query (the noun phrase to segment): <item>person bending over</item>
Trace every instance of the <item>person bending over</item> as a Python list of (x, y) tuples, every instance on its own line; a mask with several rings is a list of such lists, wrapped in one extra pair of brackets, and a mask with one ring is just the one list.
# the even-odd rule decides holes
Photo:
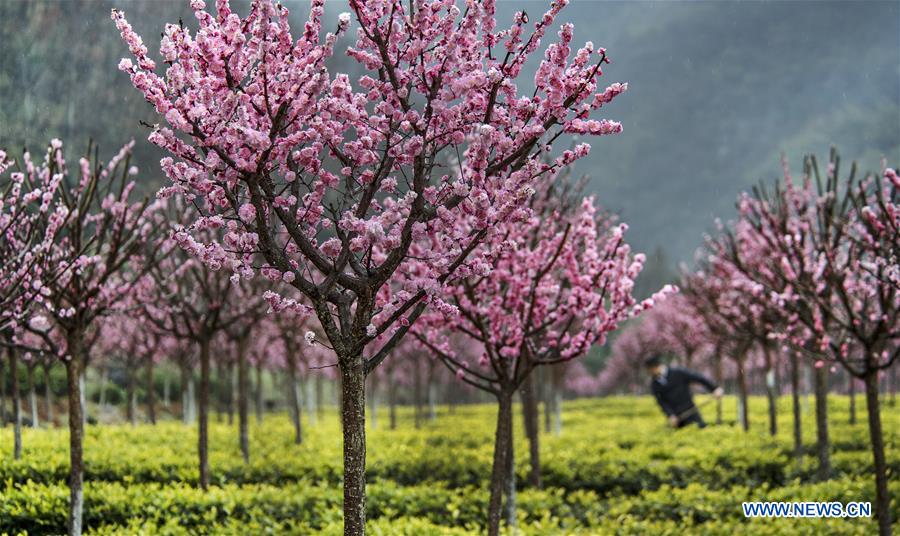
[(724, 391), (713, 382), (701, 374), (686, 369), (666, 366), (659, 356), (652, 356), (645, 361), (645, 367), (652, 377), (651, 390), (661, 408), (668, 418), (669, 425), (677, 429), (696, 423), (702, 429), (706, 424), (693, 400), (690, 385), (694, 383), (701, 384), (717, 398), (721, 398)]

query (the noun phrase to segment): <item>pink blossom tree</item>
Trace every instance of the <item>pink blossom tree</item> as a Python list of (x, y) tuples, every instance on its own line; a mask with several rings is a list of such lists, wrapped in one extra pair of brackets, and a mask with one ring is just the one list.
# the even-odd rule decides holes
[[(155, 127), (149, 140), (173, 154), (161, 162), (173, 185), (166, 191), (186, 196), (203, 210), (192, 228), (230, 226), (223, 239), (203, 246), (201, 259), (248, 277), (258, 270), (273, 271), (309, 300), (303, 304), (273, 292), (269, 296), (275, 310), (294, 309), (317, 317), (337, 357), (343, 392), (345, 533), (362, 534), (365, 529), (365, 425), (364, 381), (429, 305), (446, 308), (440, 297), (449, 280), (485, 271), (484, 263), (466, 260), (494, 224), (504, 220), (527, 200), (532, 183), (539, 177), (588, 153), (586, 144), (562, 153), (558, 163), (548, 164), (540, 156), (549, 142), (566, 133), (600, 135), (619, 132), (621, 125), (589, 116), (625, 88), (619, 84), (597, 91), (606, 52), (588, 43), (572, 55), (573, 25), (565, 24), (543, 56), (531, 89), (520, 90), (516, 83), (528, 58), (535, 55), (566, 1), (556, 0), (528, 33), (529, 17), (520, 11), (509, 28), (497, 29), (493, 2), (469, 2), (463, 10), (450, 1), (350, 2), (351, 14), (340, 15), (335, 32), (321, 36), (324, 0), (315, 0), (300, 38), (291, 36), (286, 9), (270, 0), (254, 0), (246, 18), (233, 13), (227, 0), (217, 1), (215, 13), (206, 12), (203, 0), (191, 1), (200, 28), (193, 37), (185, 26), (170, 24), (165, 29), (160, 52), (169, 68), (163, 77), (144, 45), (118, 10), (112, 16), (134, 56), (119, 65), (169, 125)], [(348, 30), (354, 18), (358, 27), (354, 44), (346, 51), (366, 72), (354, 87), (348, 74), (331, 74), (326, 66), (338, 37)], [(364, 358), (366, 346), (384, 332), (391, 338), (379, 351)], [(412, 246), (425, 244), (417, 258), (410, 258)], [(457, 224), (463, 215), (470, 216), (470, 226)]]
[(82, 447), (84, 430), (83, 376), (91, 346), (98, 331), (98, 319), (114, 312), (131, 292), (140, 273), (136, 259), (155, 230), (147, 219), (152, 209), (147, 200), (131, 202), (134, 185), (128, 178), (138, 171), (128, 165), (133, 142), (125, 146), (105, 166), (82, 157), (77, 170), (70, 171), (63, 156), (61, 143), (53, 141), (42, 167), (34, 166), (35, 173), (59, 176), (59, 202), (69, 216), (60, 232), (61, 236), (51, 247), (43, 262), (53, 267), (58, 276), (47, 283), (50, 288), (43, 303), (43, 310), (65, 343), (61, 345), (42, 327), (29, 323), (22, 327), (41, 338), (48, 348), (65, 361), (67, 373), (69, 422), (70, 472), (69, 535), (79, 535), (82, 531), (83, 489), (84, 468)]
[[(608, 333), (617, 327), (619, 322), (648, 308), (671, 288), (639, 304), (632, 296), (633, 281), (643, 266), (643, 255), (633, 255), (623, 236), (626, 226), (613, 224), (595, 208), (592, 197), (577, 203), (559, 203), (555, 196), (540, 196), (532, 209), (491, 229), (498, 236), (479, 249), (478, 254), (491, 259), (492, 269), (489, 275), (474, 275), (461, 281), (453, 290), (452, 302), (459, 314), (430, 313), (426, 324), (415, 328), (418, 338), (453, 370), (460, 380), (495, 396), (499, 405), (489, 508), (489, 534), (498, 534), (500, 524), (502, 496), (506, 485), (508, 502), (513, 503), (514, 479), (512, 453), (512, 397), (535, 367), (567, 362), (584, 355), (594, 344), (604, 344)], [(447, 336), (451, 333), (465, 335), (468, 344), (482, 350), (478, 363), (471, 363), (461, 358)], [(552, 206), (572, 207), (569, 213), (561, 213)]]
[[(199, 484), (202, 489), (208, 489), (210, 477), (208, 454), (208, 428), (211, 357), (211, 348), (214, 338), (240, 319), (240, 307), (231, 308), (233, 297), (233, 286), (230, 275), (223, 269), (215, 270), (203, 263), (179, 244), (178, 239), (186, 232), (175, 224), (174, 228), (164, 228), (167, 234), (150, 247), (161, 254), (159, 261), (153, 264), (141, 282), (138, 299), (142, 304), (144, 316), (158, 330), (187, 343), (199, 351), (200, 379), (198, 413), (198, 450)], [(160, 211), (158, 224), (162, 226), (167, 222), (177, 221), (175, 214), (186, 214), (185, 206), (171, 203), (166, 212)]]
[[(840, 178), (840, 160), (833, 150), (823, 179), (814, 157), (805, 158), (802, 187), (795, 187), (786, 167), (786, 188), (777, 190), (774, 199), (759, 193), (743, 212), (756, 243), (764, 246), (742, 256), (732, 255), (733, 264), (740, 270), (740, 277), (749, 280), (761, 290), (748, 295), (767, 297), (772, 308), (789, 313), (780, 337), (799, 349), (815, 354), (820, 375), (826, 374), (826, 362), (838, 362), (854, 377), (864, 381), (876, 488), (876, 507), (880, 534), (891, 534), (891, 522), (886, 464), (878, 394), (878, 375), (896, 362), (900, 353), (900, 290), (893, 280), (896, 264), (888, 228), (896, 217), (890, 204), (896, 197), (897, 175), (891, 169), (883, 172), (884, 182), (874, 175), (857, 177), (855, 164), (845, 179)], [(757, 262), (763, 253), (769, 264), (765, 263)]]

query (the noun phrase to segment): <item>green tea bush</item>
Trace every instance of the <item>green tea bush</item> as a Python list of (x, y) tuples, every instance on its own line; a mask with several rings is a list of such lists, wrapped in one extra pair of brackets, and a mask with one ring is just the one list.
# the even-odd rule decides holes
[[(741, 508), (742, 501), (872, 501), (874, 495), (864, 413), (855, 427), (846, 423), (846, 400), (833, 396), (833, 480), (816, 483), (812, 415), (805, 415), (805, 439), (811, 444), (800, 463), (792, 455), (789, 406), (783, 406), (778, 437), (767, 435), (763, 400), (753, 400), (754, 426), (748, 434), (730, 424), (702, 429), (668, 430), (650, 398), (617, 398), (567, 402), (561, 434), (540, 437), (545, 489), (527, 487), (527, 445), (517, 425), (518, 535), (585, 534), (869, 534), (875, 527), (871, 519), (744, 519)], [(169, 419), (155, 426), (89, 426), (85, 446), (87, 473), (85, 523), (94, 534), (341, 534), (341, 447), (336, 414), (312, 426), (307, 426), (303, 445), (293, 445), (290, 421), (283, 415), (267, 417), (262, 425), (251, 425), (251, 463), (244, 465), (238, 451), (236, 425), (211, 424), (212, 488), (205, 493), (196, 488), (195, 429)], [(449, 415), (442, 410), (437, 420), (418, 430), (409, 425), (410, 412), (402, 407), (400, 428), (370, 430), (368, 440), (368, 527), (372, 534), (477, 534), (484, 531), (495, 413), (491, 406), (466, 406)], [(23, 459), (0, 458), (0, 534), (57, 534), (65, 530), (66, 504), (67, 435), (62, 430), (25, 430)], [(899, 519), (900, 426), (896, 407), (883, 414), (891, 479), (893, 517)], [(0, 430), (0, 445), (11, 445), (11, 430)], [(734, 400), (726, 401), (725, 416), (734, 415)]]

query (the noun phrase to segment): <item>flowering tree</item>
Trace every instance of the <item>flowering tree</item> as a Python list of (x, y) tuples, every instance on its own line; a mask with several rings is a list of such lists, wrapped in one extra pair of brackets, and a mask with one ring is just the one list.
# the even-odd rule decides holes
[(82, 384), (87, 358), (98, 331), (97, 319), (113, 312), (132, 291), (134, 283), (140, 275), (134, 268), (134, 258), (141, 252), (143, 244), (152, 237), (153, 229), (147, 218), (151, 210), (147, 200), (136, 202), (129, 201), (135, 184), (127, 178), (138, 171), (128, 164), (133, 142), (125, 146), (105, 166), (85, 158), (80, 159), (78, 171), (70, 173), (63, 156), (61, 143), (53, 141), (42, 169), (34, 173), (59, 175), (59, 202), (69, 216), (60, 232), (61, 236), (51, 247), (43, 262), (55, 270), (58, 276), (46, 283), (50, 288), (43, 303), (43, 310), (63, 341), (62, 345), (48, 333), (48, 325), (24, 324), (25, 329), (40, 337), (49, 349), (64, 360), (67, 372), (70, 444), (70, 476), (69, 534), (76, 535), (82, 532), (83, 488), (84, 469), (82, 451), (84, 421)]
[(45, 262), (52, 246), (69, 217), (68, 206), (58, 202), (59, 190), (62, 184), (61, 160), (57, 160), (60, 141), (53, 140), (42, 163), (35, 162), (27, 150), (23, 155), (21, 169), (10, 159), (5, 151), (0, 150), (0, 178), (9, 173), (0, 190), (0, 330), (14, 329), (23, 321), (28, 321), (28, 314), (33, 306), (40, 305), (50, 292), (48, 283), (61, 274), (56, 264)]
[(62, 144), (57, 140), (53, 140), (42, 163), (34, 162), (29, 152), (24, 152), (21, 167), (10, 159), (5, 151), (0, 150), (0, 178), (12, 169), (0, 192), (0, 346), (5, 347), (8, 356), (12, 386), (14, 434), (14, 459), (21, 458), (21, 404), (17, 370), (21, 348), (14, 340), (17, 329), (31, 321), (30, 317), (35, 306), (39, 306), (51, 292), (48, 284), (61, 275), (60, 266), (46, 261), (53, 246), (69, 217), (69, 207), (59, 202), (59, 191), (63, 180), (56, 151)]
[[(583, 355), (595, 344), (603, 344), (608, 333), (616, 328), (619, 322), (648, 308), (671, 288), (637, 305), (632, 295), (633, 282), (643, 266), (643, 255), (633, 255), (622, 237), (627, 226), (613, 224), (596, 210), (591, 197), (577, 203), (558, 203), (557, 196), (540, 196), (531, 213), (495, 226), (492, 232), (503, 238), (490, 242), (478, 253), (491, 259), (493, 266), (490, 275), (476, 275), (461, 281), (453, 290), (452, 301), (460, 313), (452, 317), (430, 312), (427, 324), (416, 328), (417, 336), (452, 369), (460, 380), (494, 395), (499, 403), (489, 514), (489, 532), (496, 535), (499, 530), (501, 498), (504, 484), (508, 484), (512, 503), (512, 396), (535, 367), (567, 362)], [(448, 333), (462, 334), (483, 351), (477, 365), (460, 358), (447, 338)], [(561, 213), (552, 206), (572, 207), (570, 213)]]
[[(748, 302), (760, 297), (769, 302), (771, 310), (787, 314), (779, 336), (795, 348), (816, 356), (817, 378), (827, 374), (825, 362), (838, 362), (854, 377), (862, 380), (865, 386), (876, 481), (876, 506), (881, 534), (890, 534), (890, 516), (886, 466), (878, 396), (878, 374), (895, 363), (900, 352), (900, 290), (895, 283), (896, 263), (889, 230), (896, 217), (891, 204), (896, 195), (896, 174), (891, 170), (885, 170), (883, 182), (873, 175), (857, 178), (855, 164), (846, 179), (840, 179), (838, 155), (832, 151), (824, 181), (814, 157), (805, 158), (802, 186), (795, 186), (786, 166), (784, 188), (777, 187), (772, 197), (758, 189), (753, 199), (745, 198), (739, 206), (745, 224), (742, 230), (746, 235), (731, 248), (730, 265), (736, 269), (735, 278), (748, 280), (754, 285), (747, 294)], [(817, 396), (824, 383), (821, 379), (817, 384)]]
[(225, 333), (234, 344), (238, 370), (238, 400), (239, 444), (244, 462), (249, 464), (249, 424), (250, 380), (249, 376), (251, 336), (264, 320), (267, 312), (268, 306), (262, 298), (263, 291), (260, 280), (242, 281), (235, 285), (232, 312), (238, 314), (238, 319), (225, 329)]
[[(563, 25), (538, 68), (534, 88), (521, 93), (515, 82), (566, 2), (557, 0), (528, 34), (529, 18), (521, 11), (509, 28), (497, 30), (493, 2), (470, 2), (463, 11), (450, 1), (350, 2), (351, 14), (340, 15), (336, 32), (321, 37), (324, 0), (315, 0), (300, 38), (291, 37), (286, 8), (269, 0), (254, 0), (245, 19), (232, 12), (227, 1), (219, 1), (212, 15), (201, 0), (191, 1), (200, 28), (193, 37), (183, 25), (166, 26), (160, 52), (169, 67), (163, 78), (142, 42), (118, 10), (111, 14), (136, 60), (124, 59), (119, 66), (169, 124), (155, 128), (149, 140), (173, 154), (161, 162), (173, 185), (166, 192), (185, 195), (203, 209), (193, 228), (231, 226), (223, 239), (202, 247), (202, 261), (250, 277), (258, 268), (278, 272), (284, 285), (294, 287), (308, 299), (308, 305), (270, 293), (273, 308), (316, 315), (337, 357), (343, 392), (345, 532), (364, 533), (365, 477), (364, 381), (429, 304), (443, 306), (439, 295), (448, 280), (485, 270), (485, 263), (466, 260), (496, 222), (502, 221), (527, 199), (531, 184), (539, 177), (588, 153), (587, 145), (563, 153), (558, 163), (547, 163), (539, 156), (546, 144), (565, 133), (600, 135), (621, 131), (621, 125), (589, 116), (625, 88), (620, 85), (596, 91), (606, 52), (588, 43), (571, 57), (572, 24)], [(358, 26), (356, 42), (346, 52), (367, 72), (354, 87), (348, 74), (331, 74), (326, 66), (338, 36), (346, 32), (354, 17)], [(384, 332), (391, 338), (379, 351), (364, 359), (366, 346)], [(425, 243), (421, 257), (410, 259), (412, 245)], [(470, 215), (471, 226), (457, 225), (461, 215)]]
[[(229, 308), (233, 298), (233, 286), (229, 274), (223, 270), (214, 270), (194, 256), (195, 251), (184, 248), (200, 247), (187, 236), (185, 230), (176, 224), (165, 229), (167, 233), (150, 248), (160, 253), (160, 260), (152, 265), (141, 282), (138, 299), (141, 303), (145, 317), (160, 331), (199, 348), (200, 374), (198, 425), (199, 486), (205, 490), (209, 485), (208, 436), (209, 395), (212, 342), (214, 338), (240, 319), (241, 308)], [(167, 222), (177, 221), (175, 214), (188, 215), (184, 206), (173, 203), (166, 206), (167, 210), (158, 212), (161, 227)]]

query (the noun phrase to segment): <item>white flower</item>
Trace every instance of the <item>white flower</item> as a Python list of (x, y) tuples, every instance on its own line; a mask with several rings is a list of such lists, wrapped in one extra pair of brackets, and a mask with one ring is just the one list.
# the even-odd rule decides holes
[(316, 344), (316, 334), (312, 331), (307, 331), (305, 334), (305, 340), (307, 344), (311, 346)]

